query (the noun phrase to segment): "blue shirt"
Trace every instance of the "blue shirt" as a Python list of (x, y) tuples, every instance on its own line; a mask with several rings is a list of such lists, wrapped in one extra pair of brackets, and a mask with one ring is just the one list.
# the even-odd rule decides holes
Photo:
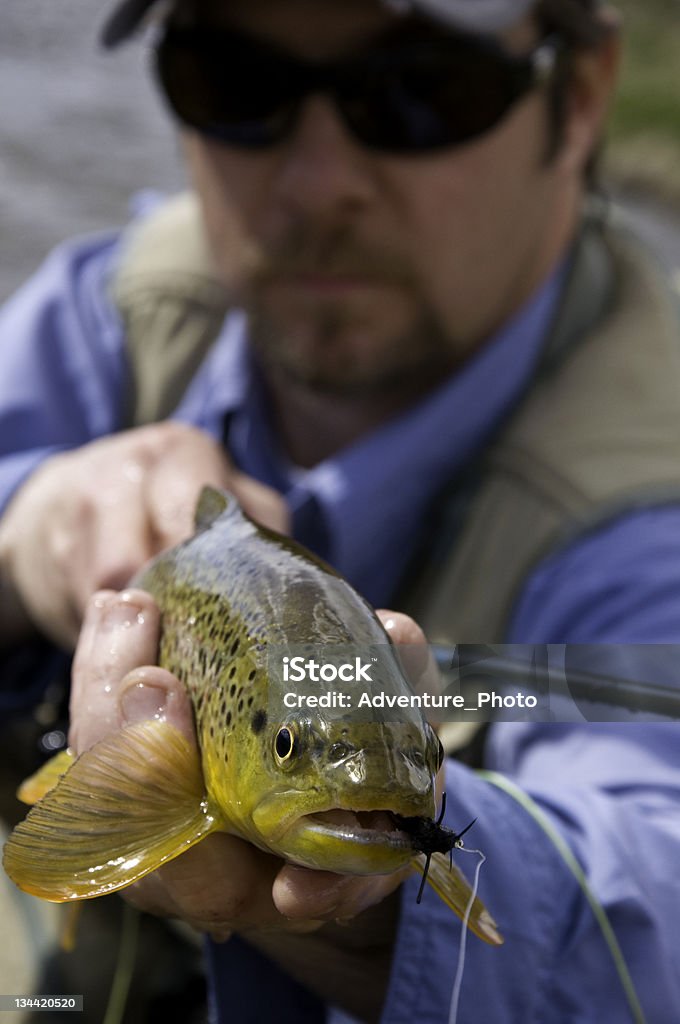
[[(473, 454), (522, 392), (536, 360), (562, 282), (559, 271), (517, 317), (452, 379), (407, 412), (310, 471), (289, 465), (273, 438), (250, 362), (243, 317), (230, 315), (217, 344), (190, 386), (176, 414), (223, 438), (241, 468), (284, 493), (296, 518), (312, 495), (324, 511), (330, 558), (374, 604), (388, 604), (417, 539), (424, 510), (441, 485)], [(536, 799), (576, 853), (613, 924), (650, 1023), (675, 1020), (680, 992), (675, 932), (680, 906), (677, 866), (680, 855), (680, 744), (676, 725), (552, 724), (495, 724), (487, 745), (487, 765), (506, 773)], [(477, 816), (473, 840), (487, 855), (480, 891), (507, 938), (500, 951), (470, 939), (462, 991), (460, 1017), (498, 1024), (617, 1024), (630, 1018), (607, 949), (585, 900), (549, 840), (516, 802), (456, 762), (448, 766), (447, 825), (456, 829)], [(23, 480), (46, 456), (116, 430), (121, 422), (126, 369), (122, 326), (107, 297), (107, 283), (118, 254), (118, 236), (104, 236), (61, 246), (0, 315), (0, 509)], [(667, 506), (631, 513), (546, 559), (528, 579), (515, 607), (507, 641), (522, 643), (680, 643), (680, 508)], [(431, 894), (415, 906), (415, 881), (403, 885), (402, 915), (384, 1020), (392, 1024), (412, 1019), (439, 1024), (447, 1020), (460, 933), (459, 921)], [(277, 1020), (313, 1020), (319, 1008), (271, 969), (273, 995), (259, 957), (238, 941), (209, 949), (216, 1001), (230, 1021), (259, 1019), (252, 1003), (239, 1015), (234, 989), (249, 967), (257, 971), (265, 1008), (277, 1005)]]

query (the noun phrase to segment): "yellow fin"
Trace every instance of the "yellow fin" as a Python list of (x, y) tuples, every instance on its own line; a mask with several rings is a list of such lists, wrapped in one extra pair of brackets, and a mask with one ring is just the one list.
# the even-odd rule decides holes
[[(451, 864), (448, 856), (437, 853), (432, 855), (427, 877), (427, 881), (444, 902), (463, 920), (472, 894), (471, 887), (463, 874), (455, 864)], [(479, 898), (475, 897), (467, 925), (473, 933), (491, 945), (502, 945), (504, 940), (498, 930), (495, 922)], [(412, 862), (420, 873), (424, 873), (425, 857), (421, 855)]]
[(207, 804), (199, 757), (195, 750), (176, 728), (163, 721), (150, 721), (131, 726), (107, 738), (79, 757), (59, 782), (13, 831), (5, 846), (3, 862), (8, 876), (22, 889), (33, 895), (56, 902), (95, 897), (127, 886), (183, 852), (223, 825)]
[(17, 798), (23, 802), (31, 805), (36, 803), (46, 795), (57, 784), (59, 780), (72, 765), (76, 758), (70, 749), (60, 751), (55, 755), (33, 774), (23, 781), (17, 791)]

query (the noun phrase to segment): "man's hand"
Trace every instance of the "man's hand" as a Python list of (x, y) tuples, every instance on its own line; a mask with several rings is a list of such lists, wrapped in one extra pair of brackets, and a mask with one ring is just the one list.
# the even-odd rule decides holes
[[(346, 876), (289, 865), (233, 836), (218, 833), (123, 892), (131, 902), (152, 913), (180, 918), (221, 941), (237, 930), (324, 998), (336, 1001), (367, 1019), (378, 1016), (387, 983), (397, 911), (395, 900), (383, 901), (397, 888), (409, 870), (387, 876)], [(180, 681), (166, 671), (152, 665), (157, 655), (159, 613), (150, 596), (138, 590), (120, 594), (108, 591), (97, 594), (90, 602), (75, 657), (71, 709), (71, 745), (77, 754), (122, 726), (153, 717), (163, 717), (195, 743), (192, 708)], [(396, 643), (425, 644), (420, 629), (406, 616), (380, 613)], [(361, 975), (361, 984), (348, 993), (347, 976)], [(360, 914), (352, 925), (345, 924)]]
[(281, 496), (235, 469), (217, 443), (202, 431), (180, 423), (167, 422), (122, 433), (47, 460), (18, 490), (0, 522), (0, 618), (8, 635), (0, 639), (16, 641), (36, 629), (65, 647), (74, 646), (88, 599), (97, 590), (108, 587), (121, 588), (146, 561), (163, 548), (179, 543), (193, 532), (193, 511), (202, 486), (208, 483), (232, 491), (252, 517), (276, 530), (287, 532), (288, 514)]

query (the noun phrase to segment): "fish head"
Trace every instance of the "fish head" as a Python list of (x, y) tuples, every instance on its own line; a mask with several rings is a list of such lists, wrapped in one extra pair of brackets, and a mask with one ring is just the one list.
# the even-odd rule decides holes
[(415, 853), (411, 838), (399, 828), (394, 816), (432, 818), (435, 810), (435, 779), (443, 759), (442, 747), (431, 727), (418, 715), (403, 721), (356, 721), (345, 718), (312, 717), (307, 713), (292, 715), (267, 724), (261, 750), (264, 759), (261, 789), (249, 812), (258, 844), (292, 862), (319, 869), (361, 874), (388, 873), (409, 863)]

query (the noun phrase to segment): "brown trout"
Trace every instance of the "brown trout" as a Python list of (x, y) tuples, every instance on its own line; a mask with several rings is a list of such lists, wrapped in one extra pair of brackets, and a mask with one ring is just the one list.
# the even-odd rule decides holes
[[(314, 708), (285, 708), (274, 685), (272, 652), (316, 649), (319, 644), (356, 650), (381, 645), (380, 682), (361, 684), (395, 697), (412, 693), (389, 637), (368, 604), (335, 571), (299, 545), (250, 521), (233, 497), (205, 487), (197, 507), (195, 536), (154, 559), (131, 583), (153, 595), (161, 610), (160, 664), (179, 677), (191, 695), (200, 755), (169, 722), (154, 720), (122, 729), (75, 759), (67, 752), (57, 755), (23, 789), (27, 803), (42, 797), (12, 834), (4, 849), (4, 870), (21, 889), (57, 903), (94, 897), (126, 887), (216, 831), (231, 833), (294, 864), (342, 873), (388, 874), (410, 863), (424, 871), (420, 849), (428, 854), (428, 882), (457, 914), (464, 915), (472, 895), (463, 874), (435, 849), (447, 829), (436, 839), (434, 780), (444, 758), (440, 742), (418, 709), (408, 709), (396, 719), (374, 708), (369, 718)], [(477, 898), (470, 914), (470, 929), (493, 945), (502, 941), (488, 912)], [(428, 850), (417, 842), (428, 835)]]

